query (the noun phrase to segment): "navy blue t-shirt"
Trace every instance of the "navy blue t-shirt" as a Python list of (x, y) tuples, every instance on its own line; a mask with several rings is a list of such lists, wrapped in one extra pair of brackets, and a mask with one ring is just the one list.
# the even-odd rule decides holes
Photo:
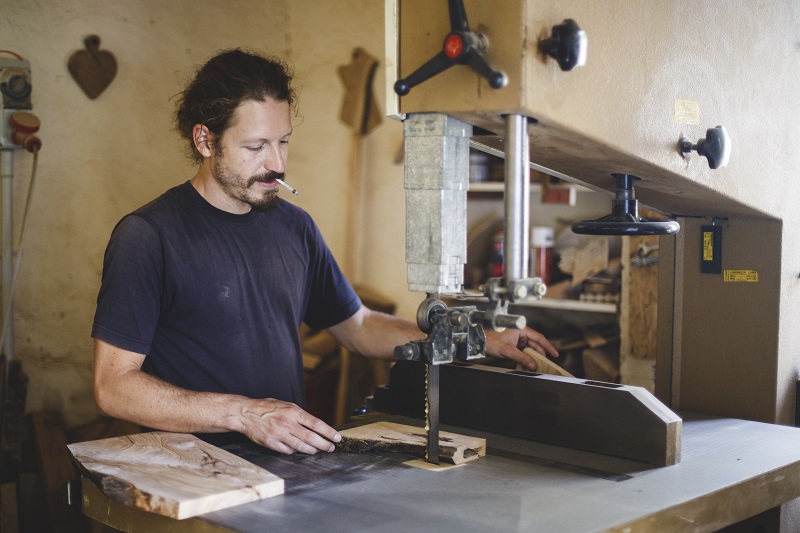
[(316, 330), (332, 326), (352, 316), (362, 304), (341, 272), (310, 216), (299, 208), (281, 200), (274, 208), (237, 215), (214, 208), (187, 181), (122, 219), (113, 232), (105, 254), (102, 281), (91, 335), (122, 349), (147, 355), (142, 370), (167, 382), (190, 390), (238, 394), (253, 398), (273, 398), (304, 405), (303, 370), (298, 328), (303, 321)]

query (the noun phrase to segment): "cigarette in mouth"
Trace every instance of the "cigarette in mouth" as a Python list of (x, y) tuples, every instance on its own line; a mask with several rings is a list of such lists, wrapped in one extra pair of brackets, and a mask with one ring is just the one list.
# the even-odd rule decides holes
[(299, 195), (298, 191), (283, 181), (283, 180), (276, 178), (276, 180), (279, 184), (283, 186), (289, 190), (295, 195)]

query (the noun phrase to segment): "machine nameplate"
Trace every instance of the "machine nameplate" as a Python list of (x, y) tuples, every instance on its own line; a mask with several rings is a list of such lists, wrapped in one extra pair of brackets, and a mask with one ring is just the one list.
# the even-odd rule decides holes
[(724, 282), (759, 282), (758, 271), (754, 270), (724, 270)]

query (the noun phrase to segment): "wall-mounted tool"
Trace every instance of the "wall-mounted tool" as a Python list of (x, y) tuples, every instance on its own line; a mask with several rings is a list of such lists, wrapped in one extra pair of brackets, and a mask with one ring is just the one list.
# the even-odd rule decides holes
[(707, 158), (710, 169), (722, 168), (728, 164), (731, 150), (731, 144), (730, 139), (726, 130), (722, 125), (707, 129), (705, 138), (701, 138), (696, 143), (692, 143), (689, 139), (682, 135), (677, 146), (683, 157), (687, 157), (691, 152), (695, 151), (702, 156)]
[(489, 85), (496, 90), (503, 87), (509, 82), (506, 74), (493, 68), (486, 58), (486, 54), (488, 50), (488, 40), (484, 35), (470, 31), (464, 6), (462, 0), (448, 0), (451, 32), (445, 37), (441, 51), (407, 77), (397, 81), (394, 86), (395, 92), (401, 96), (408, 94), (412, 88), (454, 65), (458, 64), (467, 65), (488, 80)]
[(552, 27), (551, 36), (539, 42), (539, 49), (541, 53), (556, 60), (562, 71), (569, 71), (576, 67), (585, 65), (587, 56), (588, 40), (585, 32), (581, 30), (573, 19), (565, 19), (562, 23)]
[(114, 55), (105, 50), (100, 50), (100, 38), (96, 35), (90, 35), (84, 39), (85, 49), (74, 52), (68, 60), (68, 70), (75, 81), (90, 99), (95, 99), (108, 87), (113, 80), (117, 72), (117, 63)]
[(574, 233), (596, 235), (662, 235), (678, 233), (680, 226), (676, 221), (649, 221), (638, 216), (638, 202), (635, 197), (634, 182), (640, 179), (636, 176), (622, 173), (612, 174), (616, 181), (616, 194), (612, 204), (612, 214), (593, 221), (584, 221), (573, 223), (571, 227)]

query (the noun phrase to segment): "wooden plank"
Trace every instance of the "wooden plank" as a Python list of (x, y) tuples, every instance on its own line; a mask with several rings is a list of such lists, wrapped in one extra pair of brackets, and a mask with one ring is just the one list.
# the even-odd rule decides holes
[[(426, 446), (426, 434), (423, 428), (388, 422), (376, 422), (341, 431), (342, 440), (337, 446), (337, 451), (348, 452), (359, 452), (378, 449), (409, 452), (424, 456)], [(465, 462), (474, 460), (486, 454), (486, 443), (485, 439), (456, 434), (450, 432), (440, 431), (439, 454), (440, 460), (454, 464), (461, 464)]]
[(524, 348), (524, 353), (535, 359), (538, 365), (537, 372), (545, 374), (556, 375), (575, 378), (576, 377), (557, 364), (552, 362), (545, 356), (530, 348)]
[(68, 481), (76, 479), (78, 475), (67, 451), (67, 443), (61, 414), (56, 412), (35, 412), (30, 415), (31, 425), (35, 443), (41, 481), (44, 492), (44, 497), (52, 528), (55, 533), (81, 531), (86, 528), (86, 520), (67, 506), (65, 495), (65, 485)]
[[(92, 519), (94, 523), (105, 529), (100, 529), (101, 533), (112, 531), (139, 532), (200, 533), (231, 533), (237, 530), (210, 522), (204, 517), (192, 517), (179, 521), (114, 501), (108, 497), (91, 481), (84, 477), (81, 481), (81, 486), (84, 514)], [(261, 522), (257, 519), (250, 518), (248, 522), (254, 527)], [(243, 510), (239, 512), (247, 513), (249, 511)]]
[[(629, 337), (629, 348), (626, 355), (639, 358), (656, 359), (656, 335), (658, 315), (658, 275), (659, 267), (658, 262), (639, 267), (632, 267), (627, 269), (628, 283), (626, 294), (628, 301), (628, 308), (627, 325)], [(629, 243), (631, 256), (637, 254), (640, 245), (647, 247), (657, 246), (659, 242), (659, 236), (631, 236)], [(643, 215), (649, 220), (664, 219), (643, 211)], [(649, 255), (658, 257), (658, 249)]]
[(110, 499), (147, 511), (178, 519), (182, 519), (282, 494), (285, 486), (281, 478), (234, 455), (188, 434), (161, 432), (152, 432), (68, 445), (69, 450), (86, 475), (92, 479)]

